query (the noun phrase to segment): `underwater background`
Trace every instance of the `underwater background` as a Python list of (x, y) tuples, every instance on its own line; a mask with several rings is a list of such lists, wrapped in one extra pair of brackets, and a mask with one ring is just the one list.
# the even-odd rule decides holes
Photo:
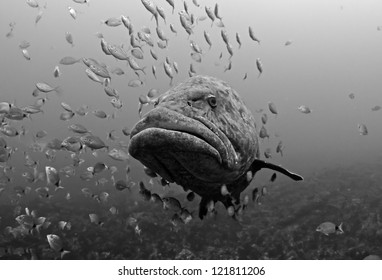
[[(159, 17), (158, 22), (168, 41), (159, 39), (156, 30), (156, 21), (140, 0), (80, 1), (19, 1), (3, 0), (0, 12), (0, 101), (21, 109), (28, 106), (40, 112), (23, 115), (20, 120), (1, 113), (0, 194), (0, 259), (213, 259), (363, 259), (369, 255), (382, 256), (382, 149), (381, 145), (382, 67), (382, 1), (321, 1), (305, 0), (285, 1), (243, 0), (237, 1), (175, 0), (174, 14), (167, 0), (152, 0), (155, 6), (163, 7), (165, 18)], [(238, 92), (255, 117), (259, 131), (263, 125), (270, 136), (260, 140), (261, 158), (265, 158), (264, 151), (271, 151), (269, 160), (304, 176), (304, 182), (293, 182), (279, 174), (275, 182), (270, 182), (271, 172), (261, 170), (241, 196), (251, 195), (253, 189), (266, 187), (259, 201), (251, 201), (238, 219), (232, 219), (221, 204), (216, 205), (217, 213), (200, 220), (197, 216), (199, 197), (189, 202), (183, 189), (175, 184), (163, 185), (158, 178), (152, 178), (145, 174), (142, 164), (126, 155), (129, 139), (128, 132), (139, 119), (139, 99), (155, 87), (162, 94), (170, 88), (170, 79), (162, 68), (166, 57), (179, 65), (179, 73), (174, 72), (173, 85), (189, 78), (191, 65), (196, 74), (214, 76), (227, 82)], [(64, 149), (54, 149), (54, 141), (77, 135), (69, 125), (80, 124), (104, 141), (108, 148), (95, 151), (83, 149), (75, 155)], [(122, 15), (128, 17), (133, 27), (131, 32), (142, 48), (143, 58), (134, 57), (145, 73), (133, 71), (126, 61), (104, 53), (101, 47), (101, 36), (108, 43), (117, 46), (131, 56), (131, 35), (125, 25), (118, 21)], [(173, 220), (173, 212), (141, 195), (139, 191), (140, 181), (153, 193), (176, 198), (192, 215), (192, 220), (183, 224)], [(82, 58), (91, 58), (106, 66), (111, 76), (110, 87), (118, 91), (117, 105), (105, 92), (104, 85), (88, 78)], [(61, 188), (48, 187), (45, 166), (54, 167), (59, 173)], [(315, 230), (324, 222), (342, 225), (343, 233), (324, 234)], [(192, 23), (192, 35), (188, 34), (181, 24), (179, 12), (186, 9)], [(214, 10), (217, 2), (220, 19), (210, 20), (204, 7)], [(153, 47), (138, 38), (138, 32), (149, 33), (154, 43)], [(232, 58), (221, 35), (222, 29), (227, 32), (233, 53)], [(51, 92), (36, 91), (36, 83), (44, 83), (54, 88)], [(96, 174), (91, 167), (101, 162), (108, 167)], [(201, 54), (197, 55), (190, 45), (191, 39), (201, 47)], [(66, 56), (80, 61), (70, 65), (61, 62)], [(31, 223), (20, 222), (20, 215), (33, 216)], [(108, 154), (115, 148), (123, 158), (116, 159)], [(125, 180), (124, 188), (116, 188), (115, 180)], [(277, 107), (277, 115), (269, 111), (269, 102)], [(308, 106), (310, 113), (305, 113), (298, 109), (301, 105)], [(259, 42), (249, 38), (250, 26)], [(54, 243), (48, 242), (47, 234), (57, 236)], [(275, 150), (281, 140), (283, 148), (282, 155)], [(211, 49), (205, 39), (204, 32), (210, 35)], [(142, 114), (150, 110), (153, 105), (144, 105)], [(236, 38), (236, 32), (240, 35), (241, 48)], [(152, 72), (153, 64), (156, 68), (156, 77)], [(149, 53), (155, 51), (157, 60)], [(60, 72), (53, 73), (57, 65)], [(268, 121), (262, 122), (265, 113)]]

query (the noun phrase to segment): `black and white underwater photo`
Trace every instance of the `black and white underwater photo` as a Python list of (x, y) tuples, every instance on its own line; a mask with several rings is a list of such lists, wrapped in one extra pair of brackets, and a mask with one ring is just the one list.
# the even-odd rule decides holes
[(381, 260), (382, 254), (382, 1), (370, 0), (113, 0), (2, 0), (0, 13), (0, 260)]

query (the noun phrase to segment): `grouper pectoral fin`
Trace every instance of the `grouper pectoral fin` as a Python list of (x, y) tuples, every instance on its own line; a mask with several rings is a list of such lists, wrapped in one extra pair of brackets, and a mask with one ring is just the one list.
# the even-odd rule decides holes
[(251, 170), (253, 173), (254, 174), (261, 169), (265, 168), (273, 170), (281, 173), (287, 176), (296, 181), (300, 181), (303, 180), (303, 177), (295, 173), (293, 173), (282, 167), (283, 166), (273, 164), (268, 162), (262, 161), (264, 160), (255, 159), (253, 163), (252, 162)]

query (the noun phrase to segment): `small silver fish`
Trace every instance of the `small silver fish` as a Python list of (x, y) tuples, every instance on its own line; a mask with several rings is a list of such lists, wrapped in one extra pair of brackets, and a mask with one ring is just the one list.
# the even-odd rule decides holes
[(97, 136), (93, 135), (85, 135), (87, 136), (82, 136), (80, 139), (83, 145), (85, 145), (91, 149), (94, 150), (105, 148), (107, 148), (106, 144)]
[(35, 85), (38, 90), (42, 92), (47, 93), (54, 91), (59, 94), (63, 93), (62, 92), (61, 88), (59, 86), (55, 87), (53, 87), (45, 83), (41, 82), (37, 83)]
[(101, 222), (97, 214), (93, 213), (91, 213), (90, 215), (89, 213), (90, 222), (100, 226), (104, 225), (103, 224), (103, 222)]
[(75, 20), (77, 17), (77, 13), (75, 9), (69, 6), (68, 9), (70, 16)]
[(110, 54), (116, 58), (116, 59), (121, 60), (128, 60), (129, 56), (128, 55), (124, 50), (122, 47), (116, 45), (112, 45), (108, 44), (107, 47), (108, 50)]
[(284, 146), (282, 141), (279, 141), (279, 142), (276, 148), (276, 153), (280, 153), (281, 156), (283, 156), (283, 154)]
[(164, 21), (165, 25), (166, 23), (166, 18), (165, 13), (163, 7), (159, 6), (156, 6), (156, 9), (158, 13)]
[(112, 98), (110, 102), (114, 108), (119, 109), (121, 109), (123, 105), (122, 101), (120, 100), (122, 99), (116, 98)]
[(66, 111), (71, 112), (73, 112), (73, 110), (70, 105), (64, 102), (61, 102), (60, 104), (62, 108)]
[(61, 113), (59, 119), (60, 117), (60, 120), (66, 121), (74, 117), (75, 113), (74, 112), (70, 112), (66, 111)]
[(60, 64), (65, 65), (71, 65), (77, 63), (81, 61), (81, 59), (79, 59), (69, 56), (65, 56), (67, 57), (63, 57), (59, 62)]
[(93, 71), (89, 68), (85, 69), (85, 72), (89, 78), (93, 81), (98, 83), (103, 84), (103, 83)]
[(221, 195), (225, 196), (230, 194), (228, 190), (226, 185), (224, 183), (221, 188)]
[(229, 42), (229, 40), (228, 36), (227, 31), (223, 29), (222, 31), (221, 29), (221, 36), (223, 40), (225, 43), (226, 44), (230, 43)]
[(27, 0), (26, 2), (29, 6), (33, 8), (37, 8), (39, 7), (39, 3), (35, 0)]
[(61, 75), (61, 70), (60, 72), (59, 66), (55, 66), (53, 73), (53, 75), (56, 79), (57, 78)]
[(156, 32), (159, 39), (166, 42), (166, 46), (169, 39), (165, 36), (163, 29), (161, 29), (158, 25), (156, 28)]
[(260, 130), (259, 135), (260, 138), (265, 139), (263, 138), (268, 138), (269, 140), (269, 135), (264, 125), (263, 125)]
[(206, 31), (204, 31), (204, 37), (206, 41), (209, 46), (209, 48), (210, 50), (212, 46), (211, 37), (210, 39), (210, 34)]
[(166, 0), (166, 1), (172, 8), (172, 14), (174, 14), (175, 4), (174, 5), (174, 0)]
[(122, 24), (122, 19), (119, 17), (112, 17), (110, 18), (109, 18), (105, 20), (101, 20), (101, 23), (106, 25), (110, 27), (116, 27)]
[(173, 197), (165, 197), (161, 200), (163, 200), (163, 208), (166, 209), (171, 210), (176, 212), (180, 212), (182, 208), (180, 203), (179, 200)]
[(51, 185), (56, 187), (57, 188), (55, 189), (62, 188), (59, 173), (55, 168), (50, 166), (46, 166), (45, 169), (47, 181), (48, 186), (49, 185)]
[(211, 20), (212, 21), (211, 23), (211, 27), (212, 27), (215, 20), (215, 15), (211, 8), (206, 6), (205, 9), (205, 11), (207, 15)]
[(222, 18), (219, 13), (219, 8), (218, 3), (216, 3), (214, 9), (214, 13), (215, 17), (219, 19), (221, 22)]
[(173, 25), (174, 24), (170, 24), (170, 29), (173, 33), (177, 35), (177, 31)]
[(301, 113), (308, 114), (312, 112), (312, 111), (308, 106), (302, 105), (297, 108)]
[(316, 228), (316, 231), (320, 232), (326, 235), (327, 236), (330, 234), (336, 233), (337, 234), (343, 234), (344, 232), (342, 228), (343, 223), (342, 223), (338, 226), (331, 222), (325, 222), (321, 224)]
[(44, 130), (41, 130), (35, 133), (37, 134), (33, 135), (38, 139), (41, 139), (45, 137), (45, 135), (46, 137), (48, 133)]
[(130, 57), (129, 56), (127, 60), (130, 67), (132, 69), (135, 71), (142, 71), (144, 75), (145, 73), (146, 75), (145, 71), (145, 68), (147, 67), (140, 67), (137, 62), (136, 62), (134, 58)]
[(365, 124), (358, 124), (358, 128), (360, 135), (368, 135), (368, 130)]
[(190, 45), (193, 51), (197, 53), (202, 54), (202, 50), (196, 42), (192, 40), (190, 40)]
[(196, 62), (201, 63), (202, 61), (202, 57), (200, 53), (191, 53), (191, 58)]
[(179, 72), (178, 68), (179, 69), (177, 62), (174, 61), (173, 63), (173, 67), (176, 73), (178, 74)]
[(143, 53), (140, 49), (134, 48), (136, 49), (133, 49), (132, 48), (131, 53), (134, 57), (138, 59), (142, 59), (144, 58)]
[(263, 113), (261, 117), (262, 123), (265, 125), (266, 124), (268, 119), (268, 115), (265, 113)]
[(165, 60), (164, 65), (164, 69), (166, 74), (170, 79), (170, 86), (171, 86), (173, 82), (173, 77), (174, 77), (171, 66), (172, 65), (168, 64)]
[(130, 80), (128, 83), (128, 86), (131, 87), (139, 87), (143, 85), (143, 81), (142, 81), (139, 79), (132, 79), (134, 80)]
[(129, 154), (126, 152), (120, 149), (113, 148), (113, 149), (109, 151), (108, 155), (113, 159), (119, 161), (127, 161), (129, 158)]
[(241, 38), (239, 34), (240, 33), (236, 33), (236, 40), (239, 46), (240, 49), (242, 44), (241, 42)]
[(27, 49), (22, 49), (22, 53), (24, 58), (29, 61), (30, 59), (31, 61), (31, 57)]
[(124, 70), (119, 67), (114, 67), (111, 71), (111, 73), (118, 75), (118, 76), (123, 75), (125, 74)]
[(230, 59), (232, 57), (234, 53), (233, 52), (233, 48), (231, 44), (230, 43), (226, 44), (226, 46), (227, 50), (230, 55)]
[(263, 69), (262, 63), (259, 57), (258, 59), (257, 57), (256, 61), (256, 65), (259, 72), (258, 78), (259, 76), (260, 78), (261, 73), (262, 75)]
[(271, 150), (272, 149), (268, 148), (264, 150), (264, 154), (265, 158), (271, 158), (272, 157)]
[(75, 133), (81, 134), (85, 134), (90, 132), (87, 128), (80, 124), (72, 124), (67, 128), (70, 130), (74, 132)]
[(230, 217), (233, 217), (235, 214), (235, 208), (233, 206), (229, 206), (227, 209), (227, 212)]
[(74, 47), (74, 42), (72, 34), (70, 32), (66, 32), (65, 34), (65, 38), (68, 43), (73, 47)]
[(270, 112), (276, 115), (278, 114), (278, 113), (277, 109), (274, 103), (273, 102), (269, 102), (268, 105), (268, 109), (269, 107)]
[(258, 42), (258, 44), (260, 44), (260, 40), (254, 35), (254, 32), (251, 26), (249, 26), (249, 35), (252, 40)]
[(49, 245), (55, 252), (60, 253), (61, 260), (66, 254), (70, 253), (71, 252), (63, 249), (63, 243), (60, 237), (54, 234), (48, 234), (47, 236), (47, 240), (49, 244)]
[(152, 14), (156, 21), (156, 25), (158, 26), (158, 13), (155, 7), (154, 6), (153, 2), (150, 0), (141, 0), (142, 3), (147, 10)]

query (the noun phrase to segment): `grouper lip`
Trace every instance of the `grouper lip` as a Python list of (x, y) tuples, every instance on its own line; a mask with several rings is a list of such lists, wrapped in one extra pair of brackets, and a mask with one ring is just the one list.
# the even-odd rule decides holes
[[(135, 126), (131, 131), (130, 140), (129, 152), (134, 158), (135, 150), (142, 146), (138, 142), (138, 138), (140, 140), (149, 134), (154, 132), (161, 135), (168, 133), (169, 137), (172, 137), (176, 135), (177, 139), (198, 145), (217, 160), (220, 165), (227, 168), (231, 168), (237, 164), (237, 155), (230, 141), (224, 133), (214, 124), (202, 116), (189, 117), (170, 109), (163, 107), (157, 107), (146, 114)], [(157, 137), (159, 138), (151, 141), (166, 141), (166, 139), (158, 139), (164, 137)], [(153, 144), (153, 146), (160, 145), (160, 143)]]

